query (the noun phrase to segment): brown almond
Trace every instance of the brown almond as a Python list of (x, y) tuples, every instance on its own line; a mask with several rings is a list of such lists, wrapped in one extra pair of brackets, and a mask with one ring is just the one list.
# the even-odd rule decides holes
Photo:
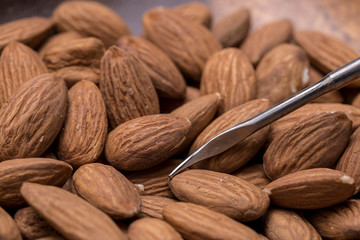
[(199, 81), (201, 76), (202, 71), (207, 60), (212, 54), (221, 49), (221, 45), (215, 38), (208, 29), (201, 25), (187, 20), (183, 17), (172, 10), (161, 7), (157, 7), (147, 12), (143, 17), (143, 22), (147, 37), (164, 51), (173, 61), (179, 68), (185, 76), (197, 81)]
[(0, 208), (0, 239), (9, 240), (22, 240), (22, 238), (19, 230), (16, 224), (11, 216), (1, 207)]
[(44, 73), (47, 73), (48, 71), (45, 65), (41, 59), (36, 52), (27, 46), (21, 43), (17, 42), (12, 42), (6, 46), (3, 50), (1, 55), (0, 68), (0, 75), (1, 79), (0, 84), (0, 107), (6, 102), (16, 89), (20, 87), (24, 83), (32, 78)]
[(263, 164), (256, 163), (250, 164), (249, 164), (241, 168), (230, 174), (249, 182), (262, 189), (268, 184), (272, 181), (270, 181), (265, 173), (264, 169)]
[(269, 205), (269, 199), (265, 193), (261, 191), (261, 189), (246, 181), (234, 176), (228, 174), (205, 170), (192, 169), (176, 175), (169, 183), (170, 188), (176, 197), (182, 201), (190, 202), (208, 207), (210, 209), (226, 215), (239, 221), (251, 221), (260, 217), (264, 214)]
[(244, 41), (241, 48), (249, 58), (249, 59), (255, 66), (259, 62), (264, 55), (276, 46), (289, 40), (292, 34), (292, 24), (289, 20), (281, 20), (269, 23), (256, 30), (249, 35)]
[(179, 233), (168, 223), (160, 219), (152, 218), (147, 217), (147, 218), (138, 219), (130, 224), (128, 231), (128, 235), (131, 240), (161, 240), (165, 239), (170, 240), (179, 240), (183, 239)]
[(187, 103), (201, 96), (200, 90), (198, 88), (190, 86), (186, 86), (186, 91), (184, 99), (175, 99), (161, 98), (159, 99), (160, 107), (160, 112), (163, 113), (169, 113), (179, 107), (186, 103)]
[(190, 2), (178, 6), (174, 8), (174, 11), (179, 14), (184, 18), (190, 21), (201, 24), (206, 27), (209, 28), (211, 23), (212, 18), (210, 10), (206, 5), (200, 2)]
[(70, 88), (77, 83), (83, 80), (89, 81), (94, 83), (98, 85), (99, 83), (100, 75), (99, 77), (100, 71), (98, 68), (94, 68), (83, 66), (72, 66), (68, 67), (62, 68), (52, 73), (54, 74), (58, 77), (62, 78), (65, 82), (68, 88)]
[(130, 31), (120, 16), (115, 12), (103, 4), (92, 1), (73, 1), (69, 2), (64, 2), (55, 9), (53, 13), (53, 18), (59, 29), (63, 31), (74, 31), (84, 36), (92, 36), (101, 39), (104, 43), (106, 47), (113, 45), (117, 39), (124, 35), (130, 34)]
[(269, 195), (272, 203), (279, 206), (288, 208), (301, 209), (316, 209), (328, 207), (343, 202), (353, 194), (355, 187), (353, 178), (340, 171), (326, 168), (313, 168), (292, 173), (277, 179), (266, 186), (263, 190), (265, 192)]
[(223, 214), (211, 210), (202, 206), (190, 203), (181, 202), (177, 202), (168, 205), (164, 208), (163, 215), (165, 220), (169, 223), (187, 239), (202, 240), (200, 239), (215, 240), (253, 240), (258, 239), (258, 235), (254, 230), (234, 220)]
[(43, 57), (46, 52), (50, 49), (54, 47), (66, 43), (64, 42), (69, 42), (73, 40), (83, 38), (79, 33), (72, 31), (65, 31), (67, 32), (62, 32), (54, 35), (47, 40), (41, 47), (38, 52), (41, 57)]
[(141, 117), (125, 122), (109, 133), (107, 139), (105, 147), (105, 156), (109, 163), (119, 170), (132, 171), (136, 171), (146, 169), (154, 166), (166, 160), (178, 151), (186, 137), (191, 126), (191, 124), (188, 119), (168, 114), (158, 114)]
[(267, 149), (263, 157), (264, 168), (268, 177), (273, 180), (293, 172), (313, 168), (333, 168), (346, 147), (352, 132), (352, 123), (343, 112), (338, 112), (328, 113), (324, 112), (304, 119), (296, 124), (293, 128), (289, 129), (282, 134), (276, 137), (271, 143)]
[(360, 94), (357, 94), (353, 99), (351, 103), (351, 105), (356, 106), (354, 107), (360, 108)]
[(163, 197), (157, 196), (141, 196), (141, 204), (140, 213), (137, 215), (140, 217), (151, 217), (161, 219), (163, 219), (163, 208), (169, 204), (175, 202), (175, 200), (170, 198)]
[(201, 80), (200, 90), (202, 95), (219, 92), (221, 96), (221, 101), (219, 105), (218, 113), (221, 114), (229, 110), (254, 98), (255, 98), (256, 92), (255, 72), (253, 67), (245, 54), (241, 50), (234, 48), (227, 48), (212, 55), (206, 63)]
[(0, 25), (0, 50), (4, 48), (8, 44), (14, 41), (17, 41), (28, 45), (33, 48), (37, 47), (48, 35), (50, 31), (54, 24), (52, 20), (46, 18), (38, 17), (31, 17), (29, 18), (25, 18), (6, 23)]
[(121, 48), (123, 48), (131, 52), (135, 56), (139, 59), (149, 76), (159, 96), (160, 97), (176, 99), (182, 99), (185, 97), (186, 89), (186, 83), (180, 72), (170, 58), (160, 49), (155, 45), (149, 41), (143, 38), (132, 36), (124, 36), (118, 40), (116, 44)]
[(43, 74), (28, 81), (15, 91), (7, 103), (4, 104), (0, 111), (0, 150), (0, 161), (17, 158), (37, 157), (42, 155), (49, 147), (55, 139), (59, 132), (63, 123), (66, 111), (67, 103), (67, 89), (63, 80), (50, 74)]
[[(202, 168), (217, 171), (230, 173), (241, 167), (251, 160), (264, 144), (266, 140), (268, 130), (267, 126), (259, 131), (222, 153), (193, 165), (192, 168)], [(201, 132), (192, 145), (190, 149), (190, 153), (193, 152), (203, 144), (218, 134), (266, 110), (269, 106), (269, 101), (265, 99), (256, 99), (243, 104), (230, 110), (219, 117), (212, 122)]]
[(212, 28), (212, 32), (216, 38), (221, 43), (224, 48), (231, 47), (238, 47), (243, 40), (247, 36), (250, 26), (250, 13), (249, 9), (245, 8), (241, 8), (220, 19)]
[(99, 157), (104, 148), (108, 128), (105, 104), (102, 98), (101, 92), (95, 84), (91, 82), (83, 80), (76, 84), (69, 90), (68, 105), (65, 121), (57, 143), (57, 154), (58, 158), (70, 164), (75, 167), (78, 167), (87, 163), (95, 162)]
[(113, 167), (99, 163), (92, 163), (81, 166), (73, 175), (73, 183), (78, 194), (89, 202), (115, 219), (124, 219), (133, 217), (139, 212), (141, 203), (140, 196), (131, 182)]
[(147, 115), (159, 113), (159, 107), (158, 98), (154, 87), (147, 73), (138, 59), (128, 52), (117, 47), (113, 46), (106, 51), (102, 59), (101, 66), (100, 88), (106, 105), (109, 121), (109, 125), (113, 128), (117, 127), (118, 125), (131, 119)]

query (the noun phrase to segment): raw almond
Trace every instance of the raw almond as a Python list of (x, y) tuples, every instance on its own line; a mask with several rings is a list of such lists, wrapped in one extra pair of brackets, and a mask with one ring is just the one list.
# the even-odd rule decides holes
[(59, 132), (63, 123), (66, 111), (67, 103), (67, 89), (63, 80), (50, 74), (43, 74), (28, 81), (15, 91), (7, 103), (4, 104), (0, 111), (0, 150), (0, 161), (17, 158), (36, 157), (41, 156), (49, 147), (55, 139)]
[(51, 225), (65, 237), (69, 239), (89, 240), (94, 239), (114, 239), (118, 240), (127, 239), (126, 235), (119, 229), (109, 216), (81, 198), (60, 188), (32, 183), (24, 183), (21, 189), (21, 194), (32, 207)]
[(163, 219), (163, 208), (169, 204), (175, 202), (175, 200), (170, 198), (163, 197), (157, 196), (141, 196), (141, 205), (140, 212), (138, 216), (143, 217), (151, 217), (161, 219)]
[(159, 100), (161, 113), (169, 113), (179, 107), (186, 103), (187, 103), (201, 96), (200, 90), (198, 88), (190, 86), (187, 86), (186, 89), (186, 93), (184, 99), (174, 99), (160, 98)]
[(78, 194), (89, 202), (115, 219), (124, 219), (133, 217), (139, 212), (141, 203), (140, 196), (131, 182), (113, 167), (99, 163), (92, 163), (81, 166), (73, 175), (73, 180), (75, 188)]
[(159, 113), (159, 107), (158, 98), (154, 87), (147, 73), (138, 59), (128, 52), (117, 47), (113, 46), (106, 51), (102, 59), (101, 66), (100, 88), (106, 105), (109, 121), (111, 128), (117, 127), (118, 125), (131, 119), (147, 115)]
[(200, 24), (189, 21), (174, 11), (161, 7), (148, 11), (143, 17), (143, 22), (147, 37), (164, 51), (173, 61), (179, 68), (185, 76), (197, 81), (199, 81), (201, 76), (202, 71), (207, 60), (212, 54), (221, 49), (221, 45), (215, 38), (210, 31)]
[(206, 63), (201, 80), (200, 90), (202, 95), (219, 92), (221, 96), (221, 100), (218, 111), (221, 114), (229, 110), (254, 98), (255, 98), (256, 93), (255, 72), (253, 67), (245, 54), (241, 50), (234, 48), (227, 48), (212, 55)]
[(344, 201), (348, 198), (353, 195), (355, 187), (353, 178), (340, 171), (326, 168), (313, 168), (292, 173), (277, 179), (266, 186), (263, 190), (265, 192), (269, 195), (272, 203), (279, 206), (288, 208), (301, 209), (316, 209), (323, 208), (335, 205)]
[(108, 128), (105, 104), (100, 91), (96, 85), (91, 82), (83, 80), (72, 87), (69, 91), (68, 106), (65, 121), (57, 143), (57, 154), (58, 158), (70, 164), (75, 167), (78, 167), (84, 164), (94, 162), (98, 159), (104, 147)]
[(58, 77), (63, 78), (68, 88), (70, 88), (75, 84), (83, 80), (89, 81), (94, 83), (98, 85), (99, 83), (100, 75), (99, 77), (100, 71), (98, 68), (94, 68), (83, 66), (72, 66), (68, 67), (62, 68), (52, 73), (54, 74)]
[(250, 164), (240, 168), (231, 174), (244, 180), (249, 182), (262, 189), (268, 184), (272, 181), (270, 181), (265, 173), (264, 169), (263, 164), (255, 163), (254, 164)]
[(54, 47), (66, 43), (64, 42), (69, 42), (73, 40), (82, 38), (83, 36), (82, 37), (79, 33), (72, 31), (68, 31), (64, 32), (56, 34), (48, 39), (41, 47), (38, 52), (41, 57), (43, 57), (46, 52), (50, 49)]
[(190, 2), (178, 6), (174, 8), (174, 11), (179, 14), (186, 19), (193, 22), (202, 24), (202, 25), (206, 27), (210, 27), (211, 22), (212, 18), (210, 10), (206, 5), (200, 2)]
[(210, 209), (219, 212), (239, 221), (251, 221), (260, 217), (264, 214), (269, 205), (269, 199), (265, 193), (261, 191), (261, 189), (246, 181), (234, 176), (228, 174), (205, 170), (200, 170), (195, 169), (186, 171), (175, 176), (169, 183), (170, 188), (176, 197), (182, 201), (190, 202), (208, 207)]
[(168, 114), (158, 114), (141, 117), (125, 122), (109, 133), (107, 139), (105, 147), (105, 156), (109, 163), (119, 170), (132, 171), (136, 171), (146, 169), (154, 166), (166, 160), (178, 151), (186, 137), (191, 126), (191, 124), (188, 119)]
[(9, 240), (22, 240), (22, 238), (19, 230), (16, 224), (13, 219), (4, 209), (0, 207), (0, 239)]

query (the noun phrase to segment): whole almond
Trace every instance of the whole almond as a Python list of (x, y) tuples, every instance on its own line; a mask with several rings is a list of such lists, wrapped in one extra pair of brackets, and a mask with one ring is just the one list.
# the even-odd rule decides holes
[(183, 201), (190, 202), (208, 207), (210, 209), (226, 215), (239, 221), (251, 221), (260, 217), (264, 214), (269, 205), (269, 199), (265, 193), (261, 191), (261, 189), (246, 181), (234, 176), (228, 174), (205, 170), (192, 169), (176, 175), (169, 183), (169, 185), (172, 191), (177, 198)]
[(17, 42), (12, 42), (6, 46), (3, 50), (1, 55), (0, 68), (0, 75), (1, 79), (0, 84), (0, 107), (6, 102), (16, 89), (20, 87), (23, 83), (41, 74), (49, 72), (41, 59), (36, 52), (27, 46), (21, 43)]
[(211, 240), (253, 240), (258, 239), (258, 234), (250, 228), (230, 218), (225, 215), (211, 210), (202, 206), (190, 203), (178, 202), (167, 205), (164, 209), (163, 214), (165, 220), (169, 223), (187, 239), (200, 240), (204, 239)]
[(22, 238), (19, 230), (16, 224), (13, 219), (4, 209), (0, 207), (0, 239), (9, 240), (22, 240)]
[(266, 186), (263, 190), (265, 192), (269, 195), (272, 203), (279, 206), (288, 208), (301, 209), (316, 209), (323, 208), (335, 205), (344, 201), (351, 196), (352, 196), (355, 188), (353, 178), (340, 171), (326, 168), (313, 168), (292, 173), (277, 179)]
[(273, 180), (293, 172), (313, 168), (333, 168), (346, 147), (352, 132), (352, 122), (348, 119), (344, 113), (340, 112), (326, 113), (326, 112), (315, 115), (303, 120), (274, 139), (267, 149), (263, 157), (264, 168), (268, 177)]
[(125, 122), (109, 133), (107, 139), (105, 147), (105, 156), (109, 163), (119, 170), (134, 171), (146, 169), (154, 166), (166, 160), (178, 151), (186, 137), (191, 125), (188, 119), (168, 114), (159, 114), (141, 117)]
[(105, 104), (102, 98), (101, 92), (95, 84), (89, 81), (83, 80), (72, 87), (69, 91), (68, 106), (65, 121), (61, 132), (58, 139), (57, 148), (57, 154), (58, 158), (70, 164), (75, 167), (78, 167), (84, 164), (94, 162), (98, 159), (104, 147), (108, 128)]
[(256, 163), (251, 164), (246, 165), (231, 173), (231, 175), (233, 175), (251, 183), (258, 187), (262, 189), (268, 184), (272, 181), (270, 181), (265, 173), (263, 165), (264, 164)]
[(191, 22), (172, 10), (161, 7), (148, 11), (143, 17), (143, 22), (147, 37), (164, 51), (173, 61), (179, 68), (185, 76), (197, 81), (199, 81), (202, 71), (207, 60), (212, 54), (221, 49), (221, 45), (215, 38), (208, 29), (197, 23)]
[(244, 41), (241, 48), (249, 58), (249, 59), (255, 66), (259, 62), (264, 55), (276, 46), (289, 40), (292, 34), (292, 23), (288, 20), (284, 19), (269, 23), (256, 30), (249, 35)]
[(148, 75), (139, 60), (128, 52), (117, 47), (113, 46), (106, 51), (102, 59), (101, 66), (100, 88), (106, 105), (109, 121), (111, 128), (114, 128), (120, 124), (131, 119), (147, 115), (159, 113), (159, 107), (158, 98), (154, 87)]
[(21, 194), (32, 207), (51, 225), (66, 238), (71, 240), (80, 239), (88, 240), (95, 239), (114, 239), (118, 240), (127, 239), (126, 235), (121, 231), (111, 219), (110, 217), (83, 199), (60, 188), (32, 183), (24, 183), (21, 188)]
[(58, 45), (64, 44), (65, 42), (69, 42), (73, 40), (82, 38), (83, 36), (82, 37), (79, 33), (72, 31), (65, 31), (67, 32), (62, 32), (54, 35), (47, 40), (41, 47), (38, 52), (41, 57), (43, 57), (46, 52), (50, 49)]
[(309, 61), (304, 51), (300, 48), (291, 44), (280, 44), (267, 53), (260, 61), (256, 69), (256, 80), (257, 98), (264, 98), (269, 99), (272, 104), (278, 103), (294, 94), (306, 86), (309, 80)]
[(25, 158), (21, 159), (16, 159), (0, 162), (0, 206), (5, 207), (20, 207), (26, 203), (20, 194), (20, 188), (23, 182), (27, 181), (37, 183), (49, 185), (62, 186), (70, 176), (72, 169), (70, 165), (61, 161), (44, 158)]
[(70, 2), (64, 2), (55, 9), (53, 13), (53, 18), (60, 30), (74, 31), (84, 36), (91, 36), (96, 37), (102, 40), (106, 47), (113, 45), (117, 39), (124, 35), (130, 34), (129, 29), (118, 14), (106, 6), (100, 3), (92, 1), (72, 1)]
[(60, 130), (64, 120), (67, 104), (67, 89), (63, 80), (50, 74), (43, 74), (28, 81), (15, 91), (7, 103), (4, 104), (0, 111), (0, 150), (0, 161), (17, 158), (35, 157), (40, 156), (46, 151), (55, 139)]
[(264, 233), (269, 239), (276, 240), (286, 239), (301, 240), (320, 240), (322, 239), (319, 234), (311, 224), (294, 211), (283, 209), (278, 209), (272, 208), (267, 211), (263, 218)]
[(170, 58), (160, 49), (155, 45), (147, 40), (143, 38), (132, 36), (124, 36), (118, 40), (116, 44), (121, 48), (123, 48), (129, 51), (135, 55), (140, 61), (148, 74), (159, 96), (160, 97), (176, 99), (182, 99), (185, 97), (186, 89), (186, 83), (180, 72)]
[(183, 17), (190, 21), (197, 23), (199, 23), (206, 27), (210, 27), (211, 22), (212, 18), (210, 10), (206, 5), (200, 2), (190, 2), (178, 6), (174, 8), (174, 11), (179, 14)]
[(151, 217), (161, 219), (163, 219), (163, 208), (169, 204), (175, 202), (175, 200), (170, 198), (163, 197), (157, 196), (141, 196), (141, 205), (140, 212), (138, 216), (143, 217)]
[(255, 98), (256, 93), (255, 72), (253, 67), (245, 54), (241, 50), (234, 48), (227, 48), (212, 55), (206, 63), (201, 80), (200, 90), (202, 95), (219, 92), (221, 96), (221, 99), (218, 111), (221, 114), (233, 108), (254, 98)]
[(98, 85), (99, 83), (100, 76), (99, 75), (100, 71), (98, 68), (94, 68), (83, 66), (72, 66), (68, 67), (62, 68), (52, 73), (54, 74), (58, 77), (63, 78), (68, 88), (70, 88), (75, 84), (83, 80), (89, 81), (94, 83)]
[(176, 99), (160, 98), (159, 101), (160, 105), (160, 109), (161, 113), (169, 113), (179, 107), (186, 103), (187, 103), (201, 96), (200, 90), (198, 88), (190, 86), (187, 86), (186, 89), (186, 93), (184, 99)]
[(113, 167), (99, 163), (92, 163), (81, 166), (73, 175), (73, 183), (78, 194), (89, 202), (115, 219), (124, 219), (133, 217), (139, 212), (141, 203), (140, 196), (131, 182)]
[(179, 233), (168, 223), (162, 220), (154, 218), (150, 218), (142, 218), (135, 221), (131, 223), (129, 227), (128, 232), (129, 239), (134, 240), (161, 240), (165, 239), (170, 240), (179, 240), (183, 239)]

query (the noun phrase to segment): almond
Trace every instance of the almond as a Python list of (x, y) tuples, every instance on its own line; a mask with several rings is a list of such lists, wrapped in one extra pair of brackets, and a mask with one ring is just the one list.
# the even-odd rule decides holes
[(74, 185), (78, 194), (89, 202), (115, 219), (124, 219), (133, 217), (139, 212), (141, 203), (140, 196), (131, 182), (113, 167), (99, 163), (92, 163), (81, 166), (74, 174), (73, 179)]
[(240, 168), (231, 174), (244, 180), (249, 182), (262, 189), (268, 184), (272, 181), (270, 181), (265, 173), (264, 169), (263, 164), (255, 163), (253, 163)]
[(179, 107), (186, 103), (187, 103), (201, 96), (200, 90), (198, 88), (190, 86), (187, 86), (186, 89), (186, 93), (184, 99), (174, 99), (160, 98), (159, 100), (161, 113), (169, 113)]
[(28, 81), (15, 91), (7, 103), (4, 104), (0, 111), (0, 149), (3, 149), (0, 153), (0, 161), (17, 158), (35, 157), (40, 156), (47, 150), (54, 140), (59, 132), (63, 123), (67, 105), (67, 91), (66, 86), (63, 80), (55, 77), (50, 74), (43, 74)]
[(340, 171), (326, 168), (313, 168), (292, 173), (277, 179), (266, 186), (263, 190), (265, 192), (269, 195), (272, 203), (279, 206), (288, 208), (301, 209), (316, 209), (328, 207), (342, 202), (351, 196), (352, 196), (355, 188), (353, 178)]
[(212, 18), (210, 10), (206, 5), (200, 2), (190, 2), (178, 6), (174, 8), (174, 11), (180, 15), (184, 18), (190, 21), (197, 23), (199, 23), (206, 27), (210, 27), (211, 22)]
[(53, 18), (60, 30), (70, 31), (74, 31), (84, 36), (91, 36), (96, 37), (102, 40), (106, 47), (113, 45), (117, 39), (124, 35), (130, 34), (130, 31), (120, 16), (115, 12), (101, 3), (90, 1), (73, 1), (69, 2), (64, 2), (55, 9), (53, 13)]
[(190, 202), (205, 206), (212, 210), (219, 212), (239, 221), (250, 221), (258, 218), (264, 214), (269, 204), (269, 199), (265, 193), (261, 191), (261, 189), (246, 181), (234, 176), (228, 174), (205, 170), (200, 170), (194, 169), (186, 171), (175, 176), (169, 183), (169, 185), (172, 191), (177, 198), (183, 201)]
[(107, 139), (105, 147), (105, 156), (109, 163), (119, 170), (134, 171), (146, 169), (154, 166), (166, 160), (178, 151), (186, 137), (191, 125), (188, 119), (167, 114), (158, 114), (141, 117), (125, 122), (109, 133)]
[(148, 11), (143, 17), (143, 22), (147, 37), (164, 51), (168, 55), (184, 74), (185, 76), (197, 81), (200, 80), (201, 73), (207, 60), (212, 54), (221, 49), (221, 45), (215, 38), (208, 29), (199, 24), (189, 21), (174, 11), (161, 7)]
[(128, 52), (117, 47), (113, 46), (107, 50), (102, 59), (101, 66), (100, 88), (106, 105), (109, 121), (111, 128), (114, 128), (120, 124), (131, 119), (147, 115), (159, 113), (159, 107), (158, 98), (154, 87), (148, 75), (139, 60)]
[(79, 33), (72, 31), (68, 31), (60, 33), (54, 35), (47, 40), (41, 47), (39, 50), (39, 54), (42, 58), (46, 52), (50, 49), (54, 47), (66, 43), (64, 42), (69, 42), (73, 40), (82, 38), (83, 36), (82, 37)]
[(227, 48), (212, 55), (206, 63), (201, 80), (200, 90), (202, 95), (219, 92), (221, 96), (221, 100), (218, 112), (221, 114), (233, 108), (254, 98), (256, 94), (255, 72), (253, 67), (245, 54), (241, 50), (234, 48)]
[(84, 164), (94, 162), (98, 159), (104, 147), (108, 128), (105, 104), (100, 91), (96, 85), (89, 81), (83, 80), (72, 87), (69, 91), (68, 106), (65, 121), (61, 132), (58, 139), (57, 148), (57, 154), (58, 158), (70, 164), (75, 167), (78, 167)]
[(211, 210), (202, 206), (190, 203), (178, 202), (167, 205), (164, 209), (163, 213), (164, 219), (168, 222), (187, 239), (202, 240), (200, 239), (215, 240), (253, 240), (258, 239), (258, 234), (250, 228), (230, 218), (225, 215)]
[(16, 224), (13, 219), (4, 209), (0, 207), (0, 239), (9, 240), (21, 240), (22, 238), (19, 229), (18, 229)]
[(68, 88), (70, 88), (75, 84), (83, 80), (89, 81), (94, 83), (98, 85), (99, 83), (100, 76), (99, 75), (100, 71), (98, 68), (94, 68), (83, 66), (72, 66), (68, 67), (62, 68), (54, 72), (53, 73), (58, 77), (62, 78), (65, 82)]
[(21, 194), (34, 209), (40, 213), (40, 215), (65, 237), (71, 239), (82, 239), (86, 240), (97, 239), (116, 239), (116, 240), (128, 238), (126, 236), (107, 215), (83, 199), (60, 188), (32, 183), (24, 183), (21, 188)]
[(163, 219), (163, 208), (169, 204), (175, 202), (175, 200), (170, 198), (163, 197), (157, 196), (141, 196), (141, 203), (140, 214), (137, 216), (144, 217), (152, 217), (154, 218)]

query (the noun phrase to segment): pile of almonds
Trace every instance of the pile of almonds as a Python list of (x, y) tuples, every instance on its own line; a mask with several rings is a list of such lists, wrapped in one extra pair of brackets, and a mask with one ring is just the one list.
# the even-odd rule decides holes
[(0, 239), (8, 240), (27, 239), (50, 240), (71, 239), (147, 239), (246, 239), (360, 239), (360, 201), (357, 196), (360, 187), (360, 94), (351, 100), (343, 98), (347, 91), (356, 92), (360, 81), (355, 81), (344, 90), (329, 93), (264, 128), (219, 155), (198, 163), (170, 180), (167, 176), (184, 158), (217, 134), (260, 113), (304, 88), (319, 81), (324, 75), (360, 56), (345, 43), (319, 32), (293, 29), (291, 21), (280, 19), (249, 32), (251, 16), (249, 9), (239, 9), (211, 26), (211, 12), (204, 4), (193, 2), (173, 8), (157, 7), (143, 14), (143, 34), (134, 37), (119, 15), (98, 2), (70, 1), (57, 6), (51, 19), (37, 17), (27, 18), (0, 25)]

